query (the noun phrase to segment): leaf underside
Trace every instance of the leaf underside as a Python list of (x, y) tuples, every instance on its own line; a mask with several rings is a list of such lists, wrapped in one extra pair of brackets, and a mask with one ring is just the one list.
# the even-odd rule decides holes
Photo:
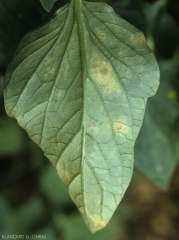
[(107, 224), (120, 201), (131, 179), (133, 166), (133, 153), (134, 143), (141, 127), (147, 98), (155, 94), (158, 86), (159, 74), (158, 66), (153, 54), (146, 44), (143, 34), (134, 27), (116, 15), (111, 7), (102, 3), (90, 3), (73, 0), (67, 5), (60, 9), (49, 23), (29, 34), (22, 40), (15, 57), (7, 71), (5, 82), (4, 91), (6, 110), (9, 116), (17, 118), (18, 122), (28, 133), (31, 138), (41, 147), (45, 154), (56, 168), (62, 180), (68, 185), (70, 196), (82, 214), (88, 226), (92, 232), (102, 228)]

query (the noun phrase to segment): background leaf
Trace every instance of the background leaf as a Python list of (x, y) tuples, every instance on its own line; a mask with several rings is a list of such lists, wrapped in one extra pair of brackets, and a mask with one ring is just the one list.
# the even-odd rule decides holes
[(179, 117), (178, 104), (178, 94), (175, 88), (179, 74), (179, 61), (161, 61), (160, 64), (161, 78), (161, 82), (157, 94), (148, 101), (143, 125), (140, 132), (135, 145), (135, 164), (139, 170), (151, 179), (157, 186), (163, 190), (166, 190), (169, 186), (171, 178), (175, 170), (178, 163), (179, 157), (179, 153), (178, 124), (177, 122)]
[(21, 43), (14, 59), (7, 70), (5, 82), (5, 103), (7, 113), (12, 117), (16, 117), (20, 125), (25, 128), (31, 138), (41, 147), (45, 154), (56, 168), (61, 178), (69, 187), (70, 196), (82, 214), (87, 224), (92, 231), (96, 231), (107, 224), (118, 204), (121, 200), (131, 179), (133, 166), (133, 150), (135, 141), (141, 126), (147, 98), (155, 94), (158, 86), (159, 74), (158, 66), (153, 54), (146, 44), (143, 34), (124, 20), (118, 17), (110, 7), (101, 3), (84, 3), (72, 0), (69, 5), (61, 8), (50, 22), (26, 36)]
[(121, 1), (114, 1), (114, 3), (112, 3), (112, 7), (115, 9), (116, 13), (127, 21), (135, 26), (142, 31), (146, 32), (146, 23), (144, 18), (139, 7), (139, 1), (123, 0), (119, 0)]
[(4, 74), (7, 67), (16, 50), (19, 43), (22, 38), (25, 34), (41, 24), (48, 20), (50, 16), (52, 16), (56, 10), (66, 4), (68, 0), (61, 0), (57, 2), (49, 14), (41, 5), (40, 1), (36, 0), (10, 0), (12, 1), (1, 0), (0, 3), (0, 74)]
[[(4, 74), (5, 70), (15, 51), (21, 39), (24, 35), (25, 34), (31, 30), (39, 24), (40, 24), (40, 14), (38, 11), (36, 6), (33, 1), (25, 0), (22, 1), (18, 0), (10, 0), (12, 1), (1, 0), (0, 3), (0, 74)], [(33, 14), (33, 19), (32, 17)]]
[(153, 37), (155, 41), (157, 52), (161, 57), (165, 58), (169, 58), (173, 55), (176, 48), (178, 44), (179, 38), (178, 27), (176, 22), (174, 18), (170, 15), (168, 10), (167, 9), (167, 1), (160, 0), (158, 1), (153, 2), (155, 3), (146, 4), (145, 7), (145, 15), (150, 25), (151, 31), (153, 35)]

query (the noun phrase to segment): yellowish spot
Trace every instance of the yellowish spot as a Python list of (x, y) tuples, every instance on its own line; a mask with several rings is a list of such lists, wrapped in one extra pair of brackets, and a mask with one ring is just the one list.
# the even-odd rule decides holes
[(98, 33), (98, 37), (102, 40), (106, 39), (106, 34), (104, 32), (100, 31)]
[(96, 232), (96, 231), (101, 229), (105, 227), (106, 225), (103, 221), (99, 220), (97, 220), (95, 216), (88, 215), (89, 218), (92, 224), (93, 228), (91, 228), (91, 230), (93, 233)]
[(9, 115), (10, 116), (14, 118), (15, 118), (19, 115), (18, 114), (17, 110), (13, 108), (12, 110), (11, 107), (7, 106), (6, 107), (6, 111)]
[(143, 33), (139, 33), (131, 37), (131, 43), (135, 46), (139, 48), (142, 48), (148, 46), (146, 44), (146, 40)]
[(167, 97), (170, 99), (176, 100), (178, 96), (176, 91), (174, 90), (172, 90), (167, 93)]
[(57, 172), (63, 182), (67, 185), (69, 185), (71, 182), (71, 178), (69, 174), (63, 169), (61, 170), (62, 169), (57, 169)]
[(97, 127), (94, 123), (90, 123), (87, 125), (89, 130), (94, 131), (98, 130), (97, 129)]
[(119, 122), (113, 122), (113, 124), (115, 132), (125, 134), (128, 132), (128, 126)]
[(101, 40), (105, 40), (106, 38), (106, 33), (104, 31), (103, 32), (101, 28), (95, 27), (94, 26), (94, 30), (93, 28), (95, 34), (96, 34), (97, 37)]
[(113, 69), (110, 63), (99, 60), (97, 60), (93, 62), (91, 66), (92, 76), (93, 78), (105, 88), (104, 92), (108, 92), (109, 90), (118, 91), (119, 91), (119, 83), (117, 80), (117, 78)]
[(101, 229), (105, 227), (107, 225), (102, 222), (98, 222), (97, 224), (96, 222), (96, 227), (99, 229)]

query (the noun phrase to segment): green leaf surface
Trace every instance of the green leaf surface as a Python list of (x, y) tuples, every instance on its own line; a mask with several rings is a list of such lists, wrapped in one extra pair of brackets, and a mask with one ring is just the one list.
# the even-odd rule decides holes
[(179, 75), (179, 62), (175, 61), (161, 61), (159, 67), (160, 65), (161, 77), (161, 82), (157, 94), (152, 98), (148, 100), (147, 104), (146, 113), (144, 118), (144, 122), (136, 142), (135, 149), (135, 164), (138, 169), (152, 180), (160, 189), (165, 190), (169, 187), (170, 181), (173, 174), (178, 163), (179, 157), (179, 144), (178, 133), (177, 120), (179, 116), (178, 107), (178, 101), (177, 92), (175, 86), (177, 79)]
[(40, 0), (41, 3), (45, 10), (49, 12), (52, 8), (55, 2), (59, 0)]
[(4, 91), (6, 110), (9, 116), (17, 118), (18, 122), (28, 133), (31, 138), (41, 147), (45, 154), (56, 168), (62, 180), (68, 185), (70, 196), (77, 206), (91, 231), (95, 231), (103, 227), (107, 224), (126, 191), (132, 176), (134, 143), (142, 123), (147, 98), (155, 94), (159, 81), (159, 69), (153, 54), (146, 44), (145, 38), (141, 32), (116, 15), (111, 7), (102, 3), (89, 3), (78, 0), (72, 0), (69, 4), (60, 9), (48, 24), (27, 35), (21, 42), (14, 60), (8, 68), (5, 79)]

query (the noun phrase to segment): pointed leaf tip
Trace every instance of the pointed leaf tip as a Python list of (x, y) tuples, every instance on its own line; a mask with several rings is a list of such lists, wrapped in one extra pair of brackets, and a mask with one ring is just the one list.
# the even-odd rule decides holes
[(59, 0), (40, 0), (41, 3), (44, 8), (47, 12), (50, 12), (53, 7), (54, 3)]

